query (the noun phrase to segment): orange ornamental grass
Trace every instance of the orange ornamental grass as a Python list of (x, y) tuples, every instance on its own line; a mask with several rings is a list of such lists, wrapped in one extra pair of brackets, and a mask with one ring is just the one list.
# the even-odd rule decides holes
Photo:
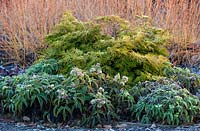
[(51, 31), (53, 27), (58, 21), (63, 12), (67, 10), (71, 10), (78, 19), (85, 21), (92, 18), (97, 16), (112, 15), (118, 15), (123, 18), (133, 21), (134, 25), (134, 19), (136, 15), (146, 15), (152, 17), (152, 24), (158, 27), (161, 27), (170, 31), (172, 35), (172, 42), (177, 44), (177, 52), (187, 48), (189, 43), (190, 44), (200, 40), (200, 0), (9, 0), (8, 4), (2, 4), (0, 15), (0, 22), (2, 26), (2, 32), (4, 37), (2, 45), (3, 50), (8, 50), (10, 57), (14, 57), (19, 62), (23, 65), (28, 65), (27, 60), (30, 53), (35, 53), (35, 50), (40, 48), (44, 46), (43, 39), (46, 34)]
[(153, 20), (153, 24), (160, 27), (165, 28), (169, 30), (174, 34), (173, 37), (177, 42), (193, 42), (198, 39), (199, 39), (200, 35), (200, 0), (80, 0), (67, 0), (67, 8), (73, 11), (77, 17), (82, 20), (86, 20), (92, 18), (96, 16), (107, 15), (118, 15), (122, 17), (130, 20), (134, 20), (134, 16), (139, 15), (145, 15), (150, 16)]
[(1, 4), (0, 15), (0, 25), (1, 43), (0, 50), (6, 52), (9, 60), (13, 59), (23, 67), (30, 65), (34, 61), (36, 57), (36, 51), (39, 49), (44, 47), (43, 40), (46, 34), (50, 32), (54, 26), (58, 21), (64, 11), (64, 7), (63, 0), (48, 0), (50, 1), (42, 0), (10, 0), (6, 4), (4, 0)]

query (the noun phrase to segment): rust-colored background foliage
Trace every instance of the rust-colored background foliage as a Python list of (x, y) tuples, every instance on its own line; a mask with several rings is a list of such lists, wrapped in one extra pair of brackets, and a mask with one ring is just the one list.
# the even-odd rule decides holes
[(118, 15), (123, 18), (130, 19), (134, 25), (134, 17), (137, 15), (146, 15), (152, 17), (152, 24), (158, 27), (161, 27), (170, 31), (172, 35), (171, 43), (173, 43), (169, 46), (171, 53), (171, 58), (176, 65), (184, 61), (188, 61), (190, 64), (192, 56), (196, 56), (193, 61), (198, 61), (197, 55), (199, 55), (200, 35), (200, 0), (0, 0), (0, 14), (1, 50), (7, 52), (8, 58), (11, 59), (17, 60), (21, 65), (26, 66), (31, 64), (35, 58), (36, 50), (44, 46), (43, 39), (52, 29), (54, 25), (58, 22), (61, 16), (64, 12), (68, 10), (72, 11), (75, 16), (81, 20), (85, 21), (89, 19), (93, 18), (97, 16), (108, 15)]

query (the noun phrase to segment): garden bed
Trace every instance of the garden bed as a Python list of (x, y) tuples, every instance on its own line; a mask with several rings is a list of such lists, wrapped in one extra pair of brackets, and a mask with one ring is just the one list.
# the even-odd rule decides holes
[[(189, 71), (191, 70), (174, 67), (168, 58), (166, 46), (169, 40), (169, 33), (165, 30), (159, 28), (153, 27), (148, 17), (144, 16), (138, 16), (138, 26), (133, 27), (130, 22), (116, 16), (99, 17), (93, 20), (86, 22), (82, 22), (75, 18), (71, 13), (67, 12), (63, 17), (60, 23), (56, 26), (54, 31), (47, 36), (45, 40), (48, 44), (48, 48), (41, 51), (39, 58), (36, 62), (27, 69), (23, 70), (15, 66), (9, 70), (3, 67), (0, 68), (5, 77), (0, 77), (0, 93), (1, 113), (11, 115), (19, 121), (28, 121), (27, 126), (24, 126), (25, 123), (18, 123), (12, 122), (6, 124), (19, 128), (23, 128), (28, 130), (29, 127), (34, 128), (43, 128), (44, 123), (55, 123), (47, 125), (51, 128), (61, 127), (67, 130), (66, 125), (73, 127), (86, 127), (79, 130), (90, 130), (86, 128), (105, 127), (101, 130), (112, 128), (116, 130), (134, 130), (179, 130), (179, 128), (170, 128), (173, 126), (157, 126), (151, 123), (166, 125), (178, 125), (194, 124), (198, 123), (200, 119), (200, 101), (198, 97), (200, 96), (200, 76)], [(122, 124), (115, 127), (110, 125), (122, 121), (126, 121), (151, 124), (149, 125), (131, 124), (129, 123), (123, 124), (124, 127), (119, 128)], [(76, 128), (68, 128), (72, 131)], [(43, 120), (42, 124), (37, 122)], [(6, 125), (3, 121), (1, 125)], [(66, 123), (60, 125), (58, 123)]]

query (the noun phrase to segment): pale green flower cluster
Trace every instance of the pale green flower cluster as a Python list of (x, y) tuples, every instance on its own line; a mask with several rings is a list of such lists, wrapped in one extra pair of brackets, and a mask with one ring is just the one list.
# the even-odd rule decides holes
[(107, 103), (105, 102), (109, 102), (109, 100), (104, 97), (103, 92), (104, 94), (104, 90), (101, 86), (98, 90), (97, 95), (96, 93), (95, 99), (93, 99), (89, 102), (93, 105), (97, 105), (97, 108), (101, 108)]
[(98, 64), (92, 66), (89, 71), (90, 73), (94, 73), (101, 74), (102, 73), (102, 69), (100, 65), (100, 63), (96, 63)]
[(55, 90), (55, 85), (53, 84), (49, 85), (48, 85), (46, 90), (45, 91), (46, 94), (49, 94), (54, 88)]
[(63, 89), (59, 89), (57, 90), (58, 96), (58, 98), (62, 99), (66, 99), (68, 96), (67, 91), (66, 91)]
[(76, 67), (75, 67), (71, 70), (70, 75), (74, 76), (83, 77), (84, 77), (84, 74), (82, 70)]
[(122, 79), (119, 73), (116, 75), (115, 75), (113, 80), (116, 82), (117, 82), (122, 85), (124, 86), (128, 81), (128, 77), (126, 76), (122, 76)]

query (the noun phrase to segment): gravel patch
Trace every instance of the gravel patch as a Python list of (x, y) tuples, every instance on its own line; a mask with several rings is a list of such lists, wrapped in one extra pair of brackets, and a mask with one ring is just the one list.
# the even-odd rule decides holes
[(97, 128), (93, 129), (85, 128), (75, 128), (71, 127), (53, 128), (45, 127), (41, 125), (32, 125), (32, 126), (24, 124), (24, 123), (6, 122), (0, 121), (0, 131), (200, 131), (200, 125), (187, 126), (183, 127), (183, 126), (178, 127), (162, 126), (156, 126), (155, 124), (151, 125), (143, 125), (133, 124), (122, 124), (127, 126), (120, 127), (118, 128), (112, 127), (114, 128), (105, 129), (107, 128)]

